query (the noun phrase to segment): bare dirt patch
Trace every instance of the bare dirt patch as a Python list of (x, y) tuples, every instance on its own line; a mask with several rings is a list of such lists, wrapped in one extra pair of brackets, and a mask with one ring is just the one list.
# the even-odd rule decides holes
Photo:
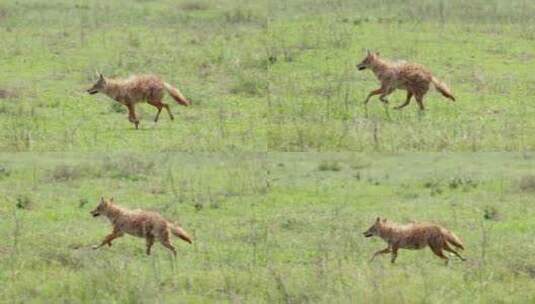
[[(0, 99), (15, 98), (16, 98), (20, 95), (15, 91), (13, 90), (1, 89), (0, 87)], [(1, 12), (0, 14), (0, 20), (1, 18)]]

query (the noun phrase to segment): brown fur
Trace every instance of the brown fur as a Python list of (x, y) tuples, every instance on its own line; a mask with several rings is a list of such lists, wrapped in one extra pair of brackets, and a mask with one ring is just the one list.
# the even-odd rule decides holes
[(127, 107), (129, 114), (129, 121), (135, 124), (137, 130), (140, 121), (136, 118), (135, 107), (135, 103), (146, 102), (159, 109), (153, 121), (157, 122), (162, 109), (164, 107), (167, 111), (171, 120), (174, 119), (168, 104), (162, 102), (164, 95), (164, 91), (167, 91), (172, 98), (178, 103), (182, 105), (187, 106), (191, 104), (180, 92), (180, 91), (162, 80), (158, 76), (152, 75), (136, 75), (132, 76), (127, 79), (116, 79), (106, 78), (99, 74), (99, 79), (91, 88), (86, 91), (90, 94), (94, 94), (101, 92)]
[(406, 101), (395, 109), (401, 109), (409, 104), (412, 97), (414, 96), (419, 106), (420, 110), (424, 110), (423, 99), (428, 90), (431, 83), (443, 95), (455, 102), (455, 99), (447, 85), (440, 81), (435, 77), (424, 66), (416, 64), (404, 62), (391, 62), (379, 57), (379, 53), (374, 53), (368, 52), (366, 58), (356, 66), (359, 70), (363, 70), (367, 68), (371, 69), (381, 83), (381, 87), (369, 93), (364, 103), (367, 104), (370, 98), (375, 95), (380, 95), (379, 99), (386, 104), (389, 101), (385, 98), (397, 89), (407, 90)]
[(101, 215), (107, 216), (113, 226), (113, 231), (97, 246), (92, 247), (97, 249), (107, 244), (110, 246), (112, 245), (111, 241), (124, 235), (124, 233), (130, 234), (138, 237), (142, 237), (146, 239), (146, 252), (149, 256), (151, 249), (155, 239), (159, 241), (164, 246), (173, 252), (176, 257), (176, 250), (170, 241), (170, 235), (171, 233), (189, 243), (192, 243), (191, 237), (179, 226), (168, 221), (159, 214), (155, 212), (140, 210), (128, 210), (119, 206), (114, 204), (113, 199), (107, 200), (102, 198), (97, 208), (90, 212), (95, 217)]
[(400, 225), (389, 222), (385, 219), (377, 218), (375, 223), (365, 232), (363, 233), (365, 237), (378, 236), (387, 242), (388, 246), (386, 249), (380, 250), (373, 255), (372, 260), (379, 254), (392, 253), (391, 262), (394, 263), (397, 256), (397, 252), (399, 248), (408, 249), (421, 249), (429, 246), (434, 254), (445, 260), (447, 265), (449, 258), (443, 254), (443, 250), (453, 253), (462, 260), (466, 260), (461, 255), (450, 247), (450, 244), (459, 249), (464, 249), (462, 242), (456, 235), (444, 228), (438, 225), (426, 223), (412, 223), (405, 225)]

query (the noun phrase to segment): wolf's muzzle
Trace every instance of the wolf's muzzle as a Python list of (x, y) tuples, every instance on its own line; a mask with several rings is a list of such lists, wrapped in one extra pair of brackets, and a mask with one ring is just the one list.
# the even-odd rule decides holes
[(98, 93), (98, 91), (96, 90), (92, 90), (91, 89), (87, 90), (88, 93), (92, 95)]
[(372, 235), (374, 234), (365, 232), (362, 234), (366, 237), (369, 237), (374, 236)]
[(100, 215), (100, 213), (93, 211), (91, 211), (90, 214), (94, 217), (96, 217)]
[(367, 68), (363, 66), (357, 66), (357, 68), (359, 71), (364, 70)]

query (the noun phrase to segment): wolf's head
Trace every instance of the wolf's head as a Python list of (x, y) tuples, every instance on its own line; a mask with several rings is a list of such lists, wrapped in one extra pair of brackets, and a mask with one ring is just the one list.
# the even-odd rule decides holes
[(362, 234), (366, 237), (371, 237), (375, 235), (378, 235), (379, 231), (386, 222), (388, 220), (385, 218), (381, 220), (378, 216), (374, 224), (366, 231)]
[(103, 76), (102, 74), (98, 73), (98, 77), (99, 77), (95, 84), (89, 89), (86, 91), (90, 94), (95, 94), (102, 91), (105, 88), (106, 84), (106, 80)]
[(112, 198), (108, 200), (101, 197), (99, 204), (95, 209), (90, 212), (90, 214), (94, 217), (96, 217), (102, 214), (105, 214), (106, 212), (106, 211), (112, 203), (113, 202), (113, 198)]
[(373, 63), (379, 56), (379, 53), (377, 52), (371, 52), (368, 50), (367, 49), (367, 54), (365, 58), (358, 64), (357, 63), (356, 68), (359, 70), (363, 70), (370, 67)]

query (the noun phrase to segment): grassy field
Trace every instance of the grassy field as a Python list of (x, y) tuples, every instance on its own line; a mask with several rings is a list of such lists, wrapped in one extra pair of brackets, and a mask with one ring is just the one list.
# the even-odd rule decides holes
[[(111, 150), (156, 151), (217, 151), (226, 150), (257, 151), (266, 149), (265, 94), (267, 87), (263, 32), (266, 11), (261, 3), (231, 0), (219, 1), (130, 1), (126, 0), (100, 1), (41, 0), (17, 1), (8, 0), (0, 2), (0, 66), (0, 151), (107, 151)], [(152, 122), (156, 109), (149, 105), (140, 105), (142, 131), (136, 132), (128, 121), (125, 109), (103, 95), (90, 96), (85, 92), (95, 80), (95, 70), (101, 71), (105, 76), (125, 77), (135, 73), (156, 73), (179, 88), (194, 104), (189, 108), (178, 106), (170, 97), (166, 98), (176, 116), (175, 122), (163, 116), (157, 126)]]
[[(470, 1), (456, 0), (378, 1), (372, 0), (302, 1), (274, 1), (273, 16), (269, 25), (271, 63), (268, 74), (270, 83), (268, 143), (270, 150), (285, 151), (384, 151), (388, 152), (411, 151), (512, 151), (531, 150), (535, 148), (535, 132), (528, 131), (535, 127), (535, 105), (533, 97), (535, 92), (535, 2), (528, 0), (478, 0)], [(383, 107), (376, 97), (370, 101), (367, 110), (363, 104), (366, 94), (380, 86), (371, 71), (356, 71), (355, 65), (363, 59), (366, 48), (380, 52), (386, 58), (407, 60), (423, 64), (433, 71), (436, 76), (449, 84), (458, 101), (452, 104), (433, 90), (426, 97), (427, 113), (420, 115), (415, 102), (401, 112)], [(405, 92), (397, 91), (388, 98), (393, 105), (401, 104), (405, 99)]]
[[(0, 303), (66, 303), (89, 302), (114, 303), (280, 303), (372, 303), (530, 303), (534, 301), (535, 262), (532, 255), (535, 208), (535, 155), (510, 153), (369, 155), (341, 153), (215, 154), (154, 154), (150, 156), (124, 153), (98, 154), (0, 154), (0, 235)], [(196, 239), (191, 246), (177, 239), (178, 258), (175, 262), (166, 249), (156, 244), (151, 257), (144, 254), (144, 241), (130, 236), (118, 239), (111, 248), (91, 249), (110, 229), (108, 222), (89, 216), (101, 195), (112, 196), (123, 206), (156, 210), (183, 225)], [(385, 245), (379, 239), (365, 239), (361, 234), (377, 216), (383, 216), (398, 222), (413, 220), (438, 222), (458, 234), (465, 241), (467, 262), (454, 261), (447, 267), (427, 249), (419, 251), (400, 251), (397, 264), (391, 265), (387, 256), (368, 262), (372, 253)]]
[[(293, 1), (187, 0), (131, 1), (5, 0), (0, 5), (0, 65), (0, 150), (5, 151), (276, 151), (522, 151), (535, 149), (534, 121), (535, 63), (535, 3), (530, 0), (446, 0), (381, 1), (369, 0)], [(354, 65), (362, 59), (366, 48), (379, 51), (387, 58), (415, 61), (425, 65), (452, 88), (458, 102), (450, 103), (433, 91), (426, 97), (427, 113), (420, 114), (413, 103), (401, 112), (385, 108), (374, 98), (366, 110), (362, 103), (367, 93), (379, 85), (372, 72), (357, 72)], [(156, 73), (182, 90), (194, 102), (191, 108), (179, 107), (168, 98), (178, 119), (172, 122), (164, 116), (156, 126), (152, 121), (156, 109), (148, 105), (141, 105), (142, 131), (134, 131), (123, 109), (105, 96), (89, 96), (84, 91), (94, 80), (95, 69), (109, 76), (125, 76), (135, 73)], [(400, 104), (406, 96), (398, 91), (390, 97), (391, 104)]]
[[(534, 217), (535, 213), (535, 2), (531, 0), (276, 0), (256, 1), (234, 0), (2, 0), (0, 4), (0, 235), (0, 303), (507, 303), (535, 303)], [(450, 86), (458, 102), (451, 103), (432, 90), (426, 97), (423, 114), (412, 104), (399, 112), (392, 108), (404, 100), (404, 91), (392, 94), (387, 108), (374, 97), (366, 108), (362, 103), (368, 93), (379, 85), (371, 71), (358, 72), (355, 67), (368, 48), (387, 58), (422, 63)], [(111, 248), (92, 250), (110, 230), (109, 222), (89, 216), (101, 196), (112, 197), (124, 207), (155, 210), (180, 223), (194, 238), (193, 246), (175, 239), (179, 254), (176, 260), (161, 245), (155, 245), (152, 256), (145, 256), (145, 241), (129, 236), (117, 240)], [(465, 240), (467, 262), (453, 261), (447, 267), (428, 250), (400, 252), (395, 266), (384, 256), (369, 264), (370, 255), (384, 247), (384, 241), (361, 236), (378, 215), (397, 222), (430, 221), (444, 225)], [(164, 112), (156, 125), (152, 120), (157, 109), (143, 103), (136, 108), (141, 118), (140, 130), (135, 130), (122, 106), (102, 94), (91, 96), (86, 91), (96, 79), (95, 70), (111, 78), (153, 72), (180, 89), (194, 104), (183, 108), (166, 96), (176, 119), (172, 122)]]

